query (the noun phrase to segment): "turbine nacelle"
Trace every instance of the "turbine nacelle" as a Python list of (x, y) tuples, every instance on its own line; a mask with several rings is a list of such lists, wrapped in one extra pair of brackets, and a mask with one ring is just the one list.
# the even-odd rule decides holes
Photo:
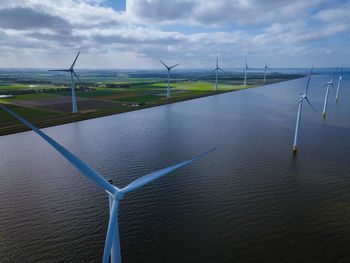
[(168, 71), (169, 71), (173, 68), (181, 64), (179, 64), (179, 63), (169, 67), (170, 66), (168, 66), (161, 60), (159, 61), (165, 66)]
[(109, 192), (111, 191), (105, 190), (105, 191), (113, 200), (117, 200), (120, 201), (124, 196), (124, 194), (122, 190), (115, 186), (114, 187), (115, 190), (114, 193)]
[(211, 72), (215, 72), (220, 70), (221, 71), (225, 73), (226, 73), (223, 69), (219, 67), (218, 60), (217, 58), (216, 60), (216, 68)]

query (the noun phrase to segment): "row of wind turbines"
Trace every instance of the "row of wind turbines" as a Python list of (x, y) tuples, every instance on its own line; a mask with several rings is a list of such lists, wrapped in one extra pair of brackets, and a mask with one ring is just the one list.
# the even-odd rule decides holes
[[(217, 91), (218, 91), (218, 75), (219, 71), (222, 71), (224, 73), (229, 74), (220, 67), (219, 66), (219, 62), (217, 57), (216, 60), (216, 66), (212, 73), (215, 72), (216, 77), (215, 80), (215, 86), (214, 90)], [(177, 64), (169, 67), (169, 66), (165, 64), (161, 59), (160, 61), (168, 71), (168, 82), (167, 97), (169, 100), (170, 96), (170, 70), (175, 67), (181, 64)], [(253, 69), (248, 67), (247, 60), (245, 60), (244, 77), (243, 86), (246, 86), (247, 84), (247, 74), (249, 69)], [(267, 66), (267, 62), (265, 62), (264, 73), (264, 86), (266, 83), (266, 79), (267, 69), (271, 69)]]
[[(78, 76), (74, 70), (74, 67), (78, 58), (80, 54), (80, 50), (76, 56), (70, 68), (66, 69), (62, 69), (48, 70), (51, 71), (66, 72), (70, 72), (71, 81), (72, 103), (72, 111), (73, 115), (78, 113), (78, 109), (76, 100), (75, 89), (75, 85), (74, 78), (76, 78), (80, 83), (80, 80)], [(181, 64), (179, 64), (179, 63), (172, 66), (169, 66), (166, 64), (161, 60), (160, 61), (164, 66), (167, 70), (168, 83), (167, 90), (167, 99), (171, 99), (170, 88), (170, 70)], [(221, 71), (224, 73), (229, 74), (221, 68), (219, 66), (218, 57), (216, 60), (216, 67), (212, 72), (216, 72), (215, 91), (218, 91), (218, 72)], [(244, 79), (243, 85), (246, 86), (247, 84), (247, 74), (249, 69), (250, 69), (247, 64), (247, 60), (245, 60)], [(266, 84), (266, 79), (267, 69), (269, 69), (268, 65), (267, 67), (267, 62), (265, 62), (264, 75), (264, 84)]]
[[(307, 82), (306, 87), (304, 92), (305, 93), (300, 95), (300, 99), (298, 105), (299, 105), (298, 110), (296, 124), (294, 139), (293, 148), (293, 152), (296, 153), (297, 151), (298, 144), (300, 131), (300, 126), (302, 111), (303, 102), (306, 101), (313, 110), (317, 113), (316, 109), (315, 109), (308, 98), (308, 90), (310, 83), (311, 76), (313, 72), (313, 67), (312, 67), (309, 73)], [(338, 103), (339, 97), (339, 93), (341, 85), (341, 83), (343, 79), (343, 68), (341, 68), (341, 71), (338, 80), (337, 86), (336, 90), (333, 84), (334, 79), (337, 69), (335, 69), (330, 81), (325, 85), (327, 86), (326, 90), (323, 107), (322, 116), (324, 120), (326, 117), (327, 103), (328, 105), (329, 90), (331, 87), (335, 90), (336, 96), (335, 94), (335, 99), (336, 103)]]

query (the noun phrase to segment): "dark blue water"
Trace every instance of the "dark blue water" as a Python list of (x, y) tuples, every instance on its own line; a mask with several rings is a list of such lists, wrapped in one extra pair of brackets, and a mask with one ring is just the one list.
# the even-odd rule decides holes
[[(305, 105), (303, 113), (298, 155), (293, 157), (292, 149), (298, 97), (306, 85), (306, 78), (143, 110), (43, 129), (49, 135), (66, 147), (105, 177), (113, 180), (121, 188), (144, 174), (182, 161), (216, 146), (217, 150), (212, 154), (126, 196), (121, 202), (119, 219), (122, 253), (124, 262), (350, 262), (350, 81), (344, 80), (338, 105), (334, 101), (335, 94), (331, 89), (327, 118), (322, 120), (322, 109), (325, 87), (330, 75), (312, 76), (309, 98), (320, 113), (316, 114)], [(78, 172), (42, 139), (31, 131), (0, 137), (0, 262), (101, 262), (108, 219), (108, 196)]]

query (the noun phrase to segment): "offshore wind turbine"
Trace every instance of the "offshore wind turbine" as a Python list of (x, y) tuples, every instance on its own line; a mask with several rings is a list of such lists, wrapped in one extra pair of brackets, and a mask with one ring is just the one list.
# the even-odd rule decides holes
[(216, 60), (216, 68), (211, 72), (216, 72), (216, 78), (215, 87), (215, 91), (218, 91), (218, 71), (220, 70), (225, 73), (226, 73), (225, 71), (220, 68), (218, 62), (218, 57)]
[(247, 60), (245, 60), (245, 71), (244, 82), (244, 86), (246, 86), (247, 78), (247, 72), (249, 68), (247, 64)]
[(179, 64), (174, 65), (170, 67), (165, 64), (161, 59), (160, 61), (166, 68), (168, 72), (168, 82), (167, 97), (169, 100), (170, 96), (170, 70), (175, 67), (179, 65)]
[(303, 101), (306, 100), (313, 110), (316, 111), (314, 107), (312, 105), (307, 96), (308, 94), (308, 90), (312, 73), (313, 69), (314, 68), (311, 68), (308, 79), (304, 94), (302, 95), (300, 95), (299, 107), (297, 117), (295, 132), (293, 147), (293, 152), (295, 153), (297, 152), (298, 142), (300, 130), (300, 125), (302, 110)]
[(343, 66), (341, 69), (341, 74), (339, 76), (337, 88), (336, 93), (336, 100), (335, 98), (336, 102), (338, 102), (338, 98), (340, 86), (341, 82), (343, 78)]
[(71, 76), (71, 80), (72, 96), (72, 113), (74, 114), (78, 113), (78, 110), (76, 101), (75, 90), (74, 82), (74, 78), (75, 76), (77, 80), (80, 81), (79, 77), (77, 75), (74, 70), (74, 66), (80, 53), (80, 51), (79, 51), (74, 61), (69, 69), (50, 70), (48, 71), (57, 71), (70, 72)]
[(118, 225), (118, 209), (120, 200), (122, 199), (124, 195), (137, 189), (175, 170), (203, 157), (216, 149), (214, 148), (189, 160), (180, 163), (148, 174), (132, 182), (124, 188), (118, 188), (112, 184), (81, 160), (74, 155), (53, 139), (37, 128), (4, 106), (0, 104), (0, 107), (19, 120), (35, 132), (50, 144), (54, 148), (77, 169), (90, 180), (98, 186), (105, 190), (109, 197), (110, 215), (103, 256), (103, 263), (108, 263), (111, 254), (111, 263), (121, 263), (120, 243)]
[(267, 69), (269, 69), (268, 65), (267, 67), (267, 62), (265, 61), (264, 75), (264, 84), (266, 84), (266, 77)]
[(336, 68), (331, 79), (327, 84), (326, 92), (324, 102), (323, 112), (322, 115), (324, 119), (325, 119), (327, 107), (328, 99), (329, 89), (331, 86), (334, 90), (333, 80), (337, 69)]

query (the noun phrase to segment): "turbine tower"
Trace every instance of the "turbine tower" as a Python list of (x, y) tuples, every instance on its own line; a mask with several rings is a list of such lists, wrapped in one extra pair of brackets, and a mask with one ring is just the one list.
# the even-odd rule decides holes
[(124, 195), (137, 189), (177, 169), (203, 157), (216, 149), (214, 148), (207, 152), (199, 155), (191, 159), (172, 166), (170, 166), (146, 175), (134, 181), (125, 187), (123, 188), (119, 188), (113, 185), (103, 177), (90, 167), (46, 134), (4, 106), (0, 104), (0, 107), (22, 122), (45, 140), (65, 158), (77, 169), (90, 180), (98, 186), (105, 190), (109, 197), (110, 211), (110, 215), (103, 256), (103, 263), (108, 263), (109, 261), (110, 254), (112, 254), (111, 263), (121, 263), (120, 243), (118, 225), (118, 209), (120, 200), (122, 199)]
[(220, 70), (225, 73), (225, 71), (220, 68), (218, 62), (218, 57), (216, 60), (216, 68), (211, 72), (216, 72), (216, 78), (215, 87), (215, 91), (218, 91), (218, 71)]
[(74, 68), (74, 66), (80, 53), (80, 51), (79, 51), (73, 63), (69, 69), (50, 70), (48, 71), (57, 71), (70, 72), (71, 76), (71, 80), (72, 96), (72, 113), (74, 114), (78, 113), (78, 110), (76, 100), (75, 92), (74, 79), (73, 75), (75, 76), (78, 81), (80, 81), (79, 77), (78, 77), (73, 68)]
[(264, 75), (264, 86), (266, 83), (266, 77), (267, 69), (269, 69), (268, 65), (267, 67), (267, 62), (265, 62)]
[(325, 120), (326, 115), (327, 105), (328, 99), (329, 89), (331, 86), (334, 90), (333, 81), (334, 77), (337, 69), (336, 68), (331, 79), (332, 80), (327, 83), (327, 87), (325, 97), (323, 110), (323, 114), (322, 115)]
[(174, 65), (170, 67), (168, 67), (161, 59), (160, 61), (166, 68), (168, 72), (168, 82), (167, 97), (169, 100), (170, 96), (170, 70), (175, 67), (179, 65), (179, 64)]
[(343, 78), (343, 66), (341, 69), (341, 74), (339, 76), (337, 88), (336, 95), (336, 102), (338, 102), (339, 89), (340, 89), (341, 82)]
[(297, 117), (295, 132), (293, 147), (293, 152), (295, 153), (297, 152), (298, 142), (300, 130), (300, 125), (302, 110), (303, 101), (306, 100), (313, 110), (316, 112), (315, 108), (312, 105), (309, 100), (307, 96), (308, 94), (308, 90), (312, 73), (313, 69), (314, 68), (311, 68), (308, 79), (304, 94), (302, 95), (300, 95), (299, 107)]
[(245, 73), (244, 82), (244, 86), (246, 86), (247, 78), (247, 72), (249, 68), (247, 65), (247, 60), (245, 60)]

